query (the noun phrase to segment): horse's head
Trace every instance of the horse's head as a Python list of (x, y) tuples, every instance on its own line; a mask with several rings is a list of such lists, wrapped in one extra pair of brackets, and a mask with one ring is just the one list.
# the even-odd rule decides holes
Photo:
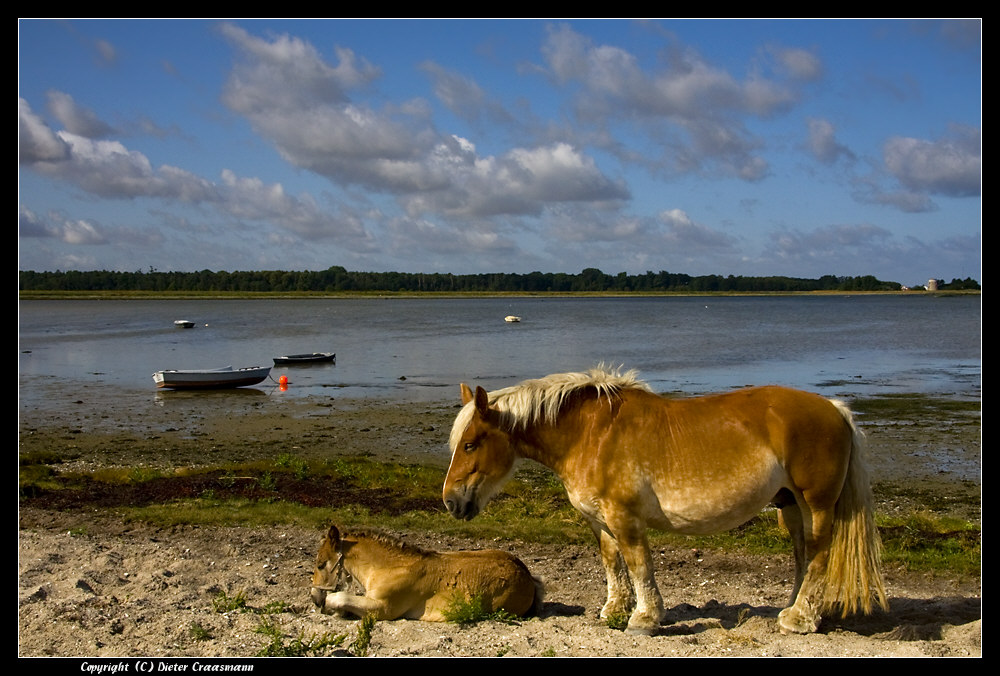
[(504, 484), (512, 472), (515, 458), (510, 436), (499, 424), (500, 414), (489, 407), (488, 396), (483, 387), (477, 387), (475, 393), (466, 385), (462, 383), (461, 388), (464, 407), (456, 419), (450, 440), (452, 458), (443, 489), (443, 500), (448, 510), (454, 517), (467, 520), (472, 519)]
[(342, 555), (340, 534), (336, 526), (331, 526), (327, 534), (322, 541), (316, 560), (312, 581), (312, 586), (310, 595), (313, 601), (320, 609), (324, 608), (327, 593), (337, 589), (342, 568)]

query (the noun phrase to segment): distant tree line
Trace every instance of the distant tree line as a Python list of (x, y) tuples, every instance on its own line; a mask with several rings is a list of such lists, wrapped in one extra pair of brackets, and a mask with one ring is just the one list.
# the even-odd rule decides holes
[[(900, 283), (879, 280), (871, 275), (852, 277), (826, 275), (816, 279), (769, 276), (760, 277), (711, 275), (695, 276), (664, 271), (639, 274), (607, 274), (596, 268), (586, 268), (578, 274), (533, 272), (524, 274), (512, 273), (452, 274), (444, 273), (361, 272), (334, 266), (322, 271), (237, 271), (160, 272), (153, 269), (143, 272), (87, 271), (19, 272), (20, 290), (46, 291), (263, 292), (622, 292), (778, 292), (801, 291), (880, 291), (901, 289)], [(968, 279), (938, 286), (945, 289), (980, 289), (978, 282)]]

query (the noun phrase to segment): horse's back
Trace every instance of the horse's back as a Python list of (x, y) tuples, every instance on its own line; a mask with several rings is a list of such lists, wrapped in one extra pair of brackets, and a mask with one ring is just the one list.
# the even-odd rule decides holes
[(854, 429), (847, 409), (818, 394), (780, 386), (764, 386), (735, 391), (720, 401), (720, 419), (735, 421), (754, 439), (758, 439), (766, 445), (787, 472), (795, 473), (820, 464), (828, 466), (823, 472), (841, 473), (832, 466), (846, 466), (854, 439)]
[(655, 434), (677, 453), (689, 448), (700, 454), (715, 448), (742, 454), (746, 447), (765, 447), (775, 453), (780, 460), (804, 447), (814, 447), (832, 441), (838, 446), (850, 438), (850, 427), (841, 411), (829, 400), (817, 394), (780, 386), (761, 386), (696, 397), (673, 398), (644, 392), (635, 392), (623, 400), (621, 421), (636, 431)]

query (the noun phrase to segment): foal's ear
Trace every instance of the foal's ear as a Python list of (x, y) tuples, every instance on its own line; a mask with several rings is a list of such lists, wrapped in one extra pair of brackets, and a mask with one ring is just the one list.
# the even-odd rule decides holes
[(335, 545), (339, 545), (340, 537), (339, 531), (335, 525), (331, 525), (327, 535), (328, 539), (331, 543)]
[(469, 386), (465, 383), (461, 383), (460, 386), (461, 394), (461, 398), (463, 406), (473, 399), (474, 396), (472, 391)]

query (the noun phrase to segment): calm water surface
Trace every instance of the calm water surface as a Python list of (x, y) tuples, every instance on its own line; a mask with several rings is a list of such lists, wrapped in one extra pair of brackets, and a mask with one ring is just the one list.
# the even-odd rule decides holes
[[(83, 386), (113, 387), (123, 398), (156, 396), (151, 374), (154, 370), (270, 365), (274, 356), (299, 352), (336, 351), (336, 365), (274, 367), (271, 378), (287, 373), (291, 385), (282, 397), (313, 395), (446, 401), (457, 397), (457, 382), (476, 382), (491, 390), (552, 372), (586, 369), (600, 362), (639, 369), (656, 390), (696, 393), (756, 384), (779, 383), (832, 395), (920, 392), (979, 398), (981, 382), (981, 305), (979, 297), (911, 296), (695, 298), (297, 299), (249, 300), (23, 301), (19, 303), (19, 395), (22, 412), (45, 407), (54, 397), (71, 396)], [(193, 330), (174, 329), (175, 318), (195, 321)], [(507, 314), (523, 316), (521, 324), (504, 323)], [(266, 381), (257, 387), (273, 393), (274, 382)]]

